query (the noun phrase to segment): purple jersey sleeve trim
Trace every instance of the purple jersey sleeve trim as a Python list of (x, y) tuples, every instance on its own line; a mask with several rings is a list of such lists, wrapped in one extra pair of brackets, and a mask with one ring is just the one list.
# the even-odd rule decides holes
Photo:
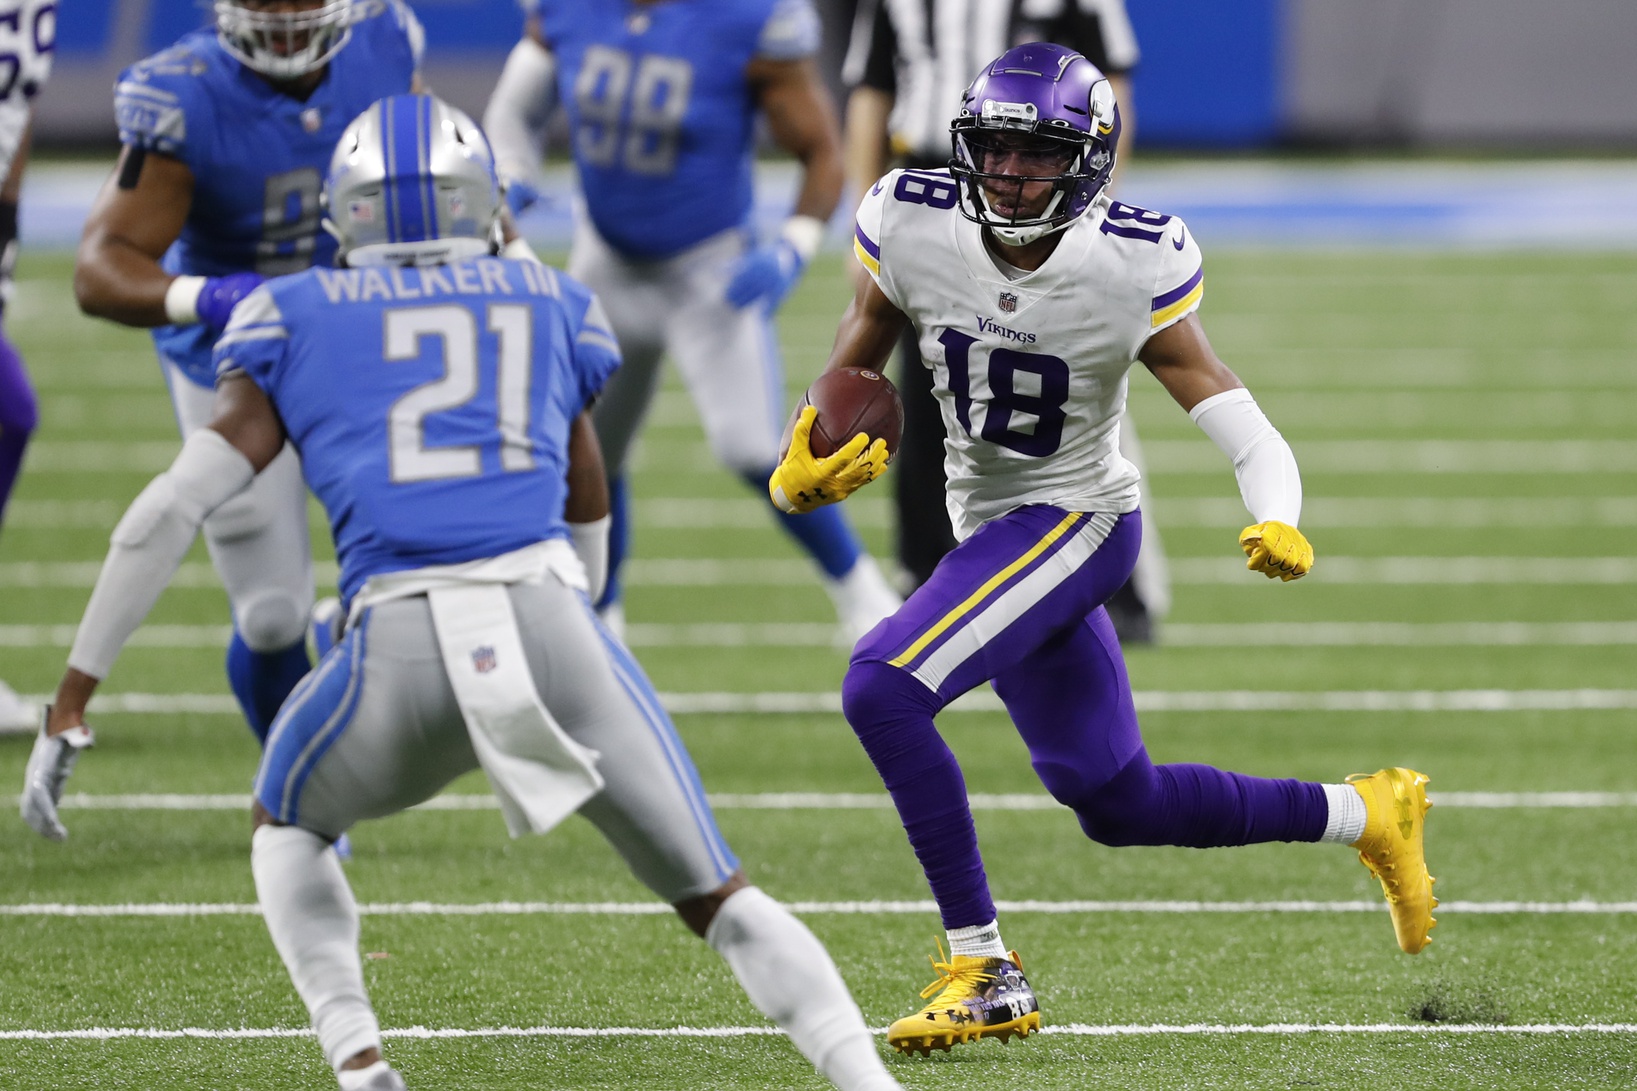
[(879, 245), (872, 241), (864, 232), (861, 226), (855, 225), (855, 238), (868, 254), (879, 262), (880, 256), (880, 250)]
[(1158, 311), (1167, 307), (1188, 295), (1202, 281), (1203, 273), (1202, 265), (1191, 277), (1180, 286), (1154, 298), (1151, 310)]

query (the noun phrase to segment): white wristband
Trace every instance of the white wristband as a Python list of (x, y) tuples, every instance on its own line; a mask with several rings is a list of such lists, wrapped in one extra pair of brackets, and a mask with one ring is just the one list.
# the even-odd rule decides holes
[(201, 276), (177, 276), (170, 283), (165, 293), (164, 306), (167, 318), (174, 325), (190, 325), (199, 323), (197, 303), (208, 278)]
[(781, 237), (788, 242), (805, 263), (810, 262), (823, 240), (827, 227), (825, 221), (813, 216), (798, 214), (788, 218), (781, 230)]
[(594, 603), (600, 598), (606, 585), (609, 559), (608, 552), (611, 527), (611, 516), (606, 516), (586, 523), (568, 522), (571, 542), (575, 552), (586, 570), (589, 596)]

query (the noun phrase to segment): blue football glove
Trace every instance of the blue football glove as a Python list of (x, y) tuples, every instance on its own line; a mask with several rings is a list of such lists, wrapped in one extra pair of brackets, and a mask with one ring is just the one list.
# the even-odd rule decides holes
[(520, 180), (507, 180), (504, 186), (504, 200), (514, 220), (542, 199), (543, 195), (540, 190), (528, 183)]
[(207, 278), (198, 296), (195, 307), (200, 323), (216, 329), (224, 329), (235, 306), (266, 280), (258, 273), (242, 272), (220, 277)]
[(776, 309), (795, 284), (804, 270), (806, 262), (791, 242), (781, 237), (773, 242), (750, 251), (738, 261), (725, 294), (729, 303), (741, 309), (759, 301), (770, 312)]

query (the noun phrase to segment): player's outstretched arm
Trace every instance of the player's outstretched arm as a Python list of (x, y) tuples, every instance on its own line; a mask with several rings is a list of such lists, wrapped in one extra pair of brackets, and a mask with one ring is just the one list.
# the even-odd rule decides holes
[(540, 199), (539, 175), (546, 148), (546, 131), (555, 97), (555, 59), (540, 34), (537, 18), (531, 19), (523, 37), (510, 53), (485, 110), (482, 124), (490, 141), (510, 212), (515, 217)]
[(845, 178), (840, 131), (830, 98), (812, 59), (776, 60), (757, 58), (747, 67), (747, 75), (774, 142), (801, 161), (803, 172), (795, 208), (776, 239), (746, 255), (734, 271), (726, 293), (730, 303), (741, 308), (758, 302), (769, 310), (776, 308), (796, 283), (822, 241), (828, 219), (838, 205)]
[(184, 558), (206, 516), (242, 490), (281, 450), (286, 439), (281, 421), (263, 392), (241, 373), (225, 378), (218, 388), (215, 418), (210, 425), (191, 434), (169, 469), (155, 478), (130, 506), (112, 534), (110, 549), (80, 624), (65, 670), (28, 764), (20, 807), (23, 818), (41, 835), (59, 841), (68, 835), (56, 812), (63, 788), (79, 751), (92, 744), (92, 735), (85, 723), (86, 708), (101, 679), (106, 677), (122, 647), (142, 622)]
[(77, 302), (84, 313), (137, 327), (202, 323), (218, 328), (225, 327), (233, 306), (264, 279), (250, 271), (220, 277), (174, 276), (160, 266), (160, 258), (181, 233), (191, 207), (194, 185), (192, 170), (176, 158), (126, 145), (114, 174), (104, 184), (85, 223), (76, 257), (74, 288)]
[[(792, 428), (790, 445), (770, 479), (769, 492), (775, 506), (788, 513), (804, 513), (841, 500), (883, 473), (888, 458), (885, 443), (860, 433), (826, 459), (818, 459), (810, 450), (809, 437), (817, 411), (811, 405), (804, 409)], [(860, 268), (855, 278), (856, 294), (843, 316), (825, 371), (849, 367), (881, 371), (908, 319), (881, 291), (873, 279)]]
[(193, 172), (178, 159), (128, 146), (123, 147), (118, 166), (99, 192), (84, 225), (76, 259), (73, 290), (83, 312), (133, 326), (151, 327), (168, 323), (164, 297), (173, 277), (158, 262), (181, 232), (191, 207), (194, 184)]
[(1243, 499), (1255, 522), (1241, 533), (1239, 540), (1250, 570), (1287, 581), (1305, 576), (1315, 562), (1312, 547), (1297, 528), (1302, 502), (1301, 480), (1292, 451), (1233, 372), (1215, 355), (1196, 315), (1192, 314), (1153, 335), (1137, 355), (1185, 411), (1232, 461)]

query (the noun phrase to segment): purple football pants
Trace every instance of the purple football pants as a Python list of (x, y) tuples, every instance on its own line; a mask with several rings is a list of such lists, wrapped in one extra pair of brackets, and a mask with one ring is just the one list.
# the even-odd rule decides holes
[(928, 582), (857, 645), (844, 683), (843, 710), (892, 796), (948, 929), (983, 924), (996, 918), (960, 769), (932, 718), (956, 697), (990, 680), (1029, 749), (1034, 770), (1053, 797), (1075, 811), (1087, 836), (1103, 844), (1211, 847), (1271, 841), (1318, 841), (1329, 812), (1319, 784), (1251, 777), (1197, 764), (1153, 765), (1143, 746), (1122, 654), (1102, 604), (1130, 575), (1141, 538), (1141, 514), (1072, 513), (1050, 506), (1029, 506), (986, 524), (943, 559)]
[(0, 331), (0, 521), (3, 521), (5, 506), (21, 467), (25, 448), (38, 423), (37, 403), (20, 355)]

